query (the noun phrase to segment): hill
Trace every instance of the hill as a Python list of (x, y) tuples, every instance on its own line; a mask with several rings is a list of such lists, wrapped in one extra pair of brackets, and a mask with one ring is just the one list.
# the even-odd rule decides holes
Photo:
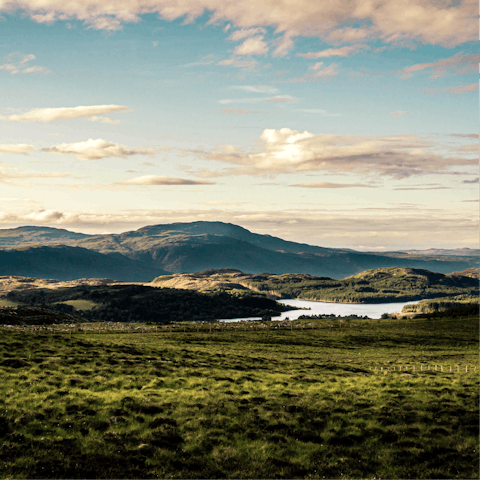
[[(253, 274), (268, 272), (274, 274), (299, 273), (340, 279), (370, 269), (389, 267), (405, 267), (422, 269), (444, 273), (472, 268), (478, 266), (478, 256), (421, 255), (398, 252), (382, 254), (359, 252), (347, 249), (334, 249), (287, 241), (270, 235), (256, 234), (236, 225), (219, 222), (193, 222), (149, 226), (120, 234), (88, 235), (41, 227), (24, 227), (20, 229), (0, 230), (0, 247), (4, 249), (27, 245), (31, 247), (37, 240), (39, 246), (51, 248), (61, 245), (81, 248), (77, 254), (86, 256), (84, 249), (104, 255), (114, 254), (123, 256), (125, 260), (117, 256), (118, 263), (122, 268), (106, 268), (110, 259), (96, 257), (105, 268), (96, 270), (91, 262), (90, 277), (110, 277), (118, 280), (139, 281), (150, 281), (159, 275), (170, 273), (198, 272), (210, 269), (232, 268)], [(18, 268), (3, 266), (0, 275), (26, 275), (52, 278), (52, 267), (41, 261), (42, 255), (37, 255), (37, 265), (31, 252), (30, 270), (19, 273)], [(64, 269), (56, 269), (59, 273), (67, 271), (70, 279), (88, 275), (77, 273), (73, 267), (82, 263), (73, 261), (73, 249), (70, 253), (71, 268), (64, 258), (59, 258), (58, 263), (63, 263)], [(51, 262), (55, 263), (54, 254), (64, 255), (61, 250), (48, 250)], [(130, 267), (135, 274), (125, 273)], [(127, 265), (126, 260), (133, 262)]]
[(291, 274), (275, 275), (266, 273), (257, 275), (246, 274), (236, 270), (212, 270), (194, 274), (179, 274), (158, 277), (150, 284), (154, 286), (210, 292), (226, 291), (231, 293), (252, 292), (262, 293), (274, 298), (297, 298), (301, 299), (334, 302), (369, 303), (397, 302), (463, 295), (479, 295), (479, 279), (457, 273), (449, 275), (411, 268), (382, 268), (367, 271), (339, 280), (326, 277), (317, 277), (304, 274)]
[(27, 247), (11, 250), (0, 250), (0, 275), (48, 278), (62, 280), (69, 280), (86, 277), (93, 278), (102, 278), (111, 277), (128, 281), (140, 281), (152, 278), (161, 269), (152, 269), (147, 265), (117, 253), (103, 254), (80, 247), (58, 246), (44, 246), (40, 247)]
[(252, 294), (237, 296), (221, 292), (207, 293), (137, 285), (105, 285), (83, 286), (54, 289), (26, 289), (19, 291), (12, 291), (7, 294), (7, 299), (19, 305), (16, 309), (21, 309), (26, 306), (37, 307), (74, 315), (89, 320), (107, 322), (150, 322), (163, 323), (183, 321), (201, 321), (232, 318), (265, 317), (275, 316), (291, 308), (278, 303), (261, 295)]

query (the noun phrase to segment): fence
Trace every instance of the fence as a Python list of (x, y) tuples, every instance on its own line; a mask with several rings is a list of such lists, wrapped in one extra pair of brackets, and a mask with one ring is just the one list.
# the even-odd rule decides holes
[(473, 373), (477, 372), (477, 365), (445, 365), (447, 366), (437, 364), (433, 365), (425, 365), (421, 364), (419, 368), (415, 365), (401, 365), (385, 367), (369, 367), (369, 370), (375, 373), (401, 372), (413, 374), (414, 373), (432, 372), (445, 373)]

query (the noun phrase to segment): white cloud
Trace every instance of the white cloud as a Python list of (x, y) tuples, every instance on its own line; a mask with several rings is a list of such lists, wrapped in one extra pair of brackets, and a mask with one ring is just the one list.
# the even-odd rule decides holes
[(236, 55), (260, 55), (268, 53), (268, 47), (264, 39), (263, 35), (255, 37), (247, 38), (243, 43), (235, 48), (234, 53)]
[(28, 152), (34, 150), (34, 146), (25, 144), (0, 144), (0, 153), (17, 154), (28, 154)]
[(250, 28), (237, 30), (231, 33), (228, 39), (232, 41), (237, 41), (260, 34), (265, 34), (266, 32), (264, 28), (256, 27), (258, 28)]
[(298, 53), (297, 52), (296, 56), (302, 57), (310, 59), (327, 58), (335, 56), (346, 57), (356, 54), (363, 50), (371, 48), (366, 45), (362, 44), (356, 45), (346, 46), (339, 48), (333, 48), (325, 49), (318, 52)]
[(97, 118), (97, 121), (102, 121), (105, 123), (118, 123), (109, 119), (100, 120), (95, 116), (109, 114), (121, 111), (126, 111), (128, 107), (120, 105), (96, 105), (94, 106), (62, 107), (56, 108), (43, 108), (33, 109), (23, 114), (0, 117), (1, 120), (24, 122), (33, 122), (48, 123), (53, 121), (91, 117)]
[(36, 59), (36, 56), (32, 54), (23, 54), (19, 52), (12, 52), (3, 59), (7, 62), (0, 65), (0, 70), (6, 71), (12, 75), (21, 73), (24, 74), (46, 74), (51, 72), (47, 67), (41, 66), (27, 66), (27, 63), (31, 61)]
[(151, 148), (132, 148), (119, 144), (101, 139), (88, 139), (87, 141), (68, 144), (65, 143), (42, 149), (45, 152), (64, 155), (74, 155), (81, 160), (96, 160), (111, 157), (116, 157), (125, 158), (134, 155), (154, 155), (157, 149)]
[(287, 128), (277, 129), (265, 129), (260, 136), (258, 150), (244, 151), (233, 145), (220, 145), (209, 151), (194, 151), (193, 153), (206, 159), (217, 161), (237, 166), (218, 172), (202, 172), (203, 177), (225, 175), (273, 175), (282, 173), (309, 172), (355, 173), (388, 176), (399, 179), (430, 174), (453, 174), (451, 167), (472, 167), (478, 165), (478, 158), (468, 157), (468, 153), (457, 151), (457, 156), (450, 156), (440, 153), (442, 145), (427, 138), (412, 134), (386, 135), (369, 136), (365, 135), (348, 135), (314, 134), (307, 131), (301, 132)]
[(158, 185), (210, 185), (214, 182), (192, 180), (188, 179), (170, 177), (166, 176), (154, 175), (145, 175), (118, 182), (118, 184), (127, 185), (151, 185), (149, 186)]
[(121, 123), (120, 120), (113, 120), (108, 117), (97, 116), (93, 116), (89, 118), (89, 121), (96, 122), (98, 122), (108, 124), (119, 124)]

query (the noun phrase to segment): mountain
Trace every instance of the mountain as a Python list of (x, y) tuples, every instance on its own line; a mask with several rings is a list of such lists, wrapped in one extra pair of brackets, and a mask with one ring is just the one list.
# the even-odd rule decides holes
[(39, 247), (24, 247), (12, 250), (0, 250), (0, 276), (15, 275), (29, 277), (54, 278), (60, 280), (70, 280), (80, 278), (104, 278), (108, 277), (130, 281), (144, 281), (149, 278), (153, 278), (154, 274), (159, 269), (151, 269), (141, 262), (133, 260), (119, 254), (103, 254), (79, 247), (59, 246), (43, 246)]
[(401, 250), (401, 252), (412, 254), (430, 255), (453, 256), (476, 256), (480, 255), (480, 249), (463, 248), (451, 249), (441, 249), (431, 248), (433, 249), (417, 250)]
[(46, 227), (25, 226), (16, 228), (0, 230), (0, 248), (24, 246), (31, 245), (41, 245), (66, 242), (78, 240), (89, 237), (89, 235), (67, 231), (69, 230)]
[[(41, 227), (22, 227), (18, 229), (0, 230), (0, 248), (19, 247), (26, 244), (32, 246), (35, 241), (42, 246), (66, 245), (72, 247), (84, 249), (104, 255), (116, 254), (119, 267), (115, 271), (113, 258), (97, 260), (105, 266), (92, 277), (105, 276), (119, 280), (128, 280), (132, 278), (147, 282), (164, 273), (197, 272), (210, 269), (231, 268), (250, 273), (270, 272), (275, 274), (290, 273), (303, 273), (318, 276), (326, 276), (339, 279), (370, 269), (385, 267), (410, 267), (445, 273), (473, 268), (478, 265), (478, 256), (419, 255), (399, 252), (383, 253), (358, 252), (347, 249), (326, 248), (288, 241), (268, 235), (256, 234), (236, 225), (219, 222), (200, 222), (178, 223), (148, 226), (132, 231), (116, 234), (92, 235), (78, 234), (64, 230)], [(50, 273), (55, 266), (43, 263), (36, 270), (40, 277), (45, 267)], [(70, 268), (68, 275), (84, 276)], [(60, 250), (50, 250), (53, 264), (55, 253), (59, 254)], [(129, 264), (135, 273), (130, 275), (127, 260), (134, 262)], [(3, 272), (11, 271), (0, 263)], [(64, 257), (62, 261), (65, 268), (69, 268)], [(107, 271), (106, 265), (112, 265), (112, 271)], [(6, 275), (20, 275), (20, 273), (2, 273)], [(61, 265), (55, 270), (62, 274)], [(91, 271), (95, 272), (93, 262)], [(70, 257), (73, 263), (72, 251)]]

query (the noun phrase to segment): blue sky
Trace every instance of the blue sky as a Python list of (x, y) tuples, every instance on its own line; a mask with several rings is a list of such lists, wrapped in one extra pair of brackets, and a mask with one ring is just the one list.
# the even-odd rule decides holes
[(405, 248), (478, 247), (478, 5), (470, 1), (441, 2), (417, 0), (385, 1), (376, 9), (372, 2), (279, 2), (240, 0), (231, 3), (212, 0), (124, 0), (121, 11), (113, 0), (43, 1), (41, 10), (33, 0), (0, 3), (2, 36), (0, 46), (0, 229), (26, 225), (43, 225), (90, 233), (120, 232), (151, 224), (201, 220), (232, 222), (258, 232), (307, 243), (377, 251)]

